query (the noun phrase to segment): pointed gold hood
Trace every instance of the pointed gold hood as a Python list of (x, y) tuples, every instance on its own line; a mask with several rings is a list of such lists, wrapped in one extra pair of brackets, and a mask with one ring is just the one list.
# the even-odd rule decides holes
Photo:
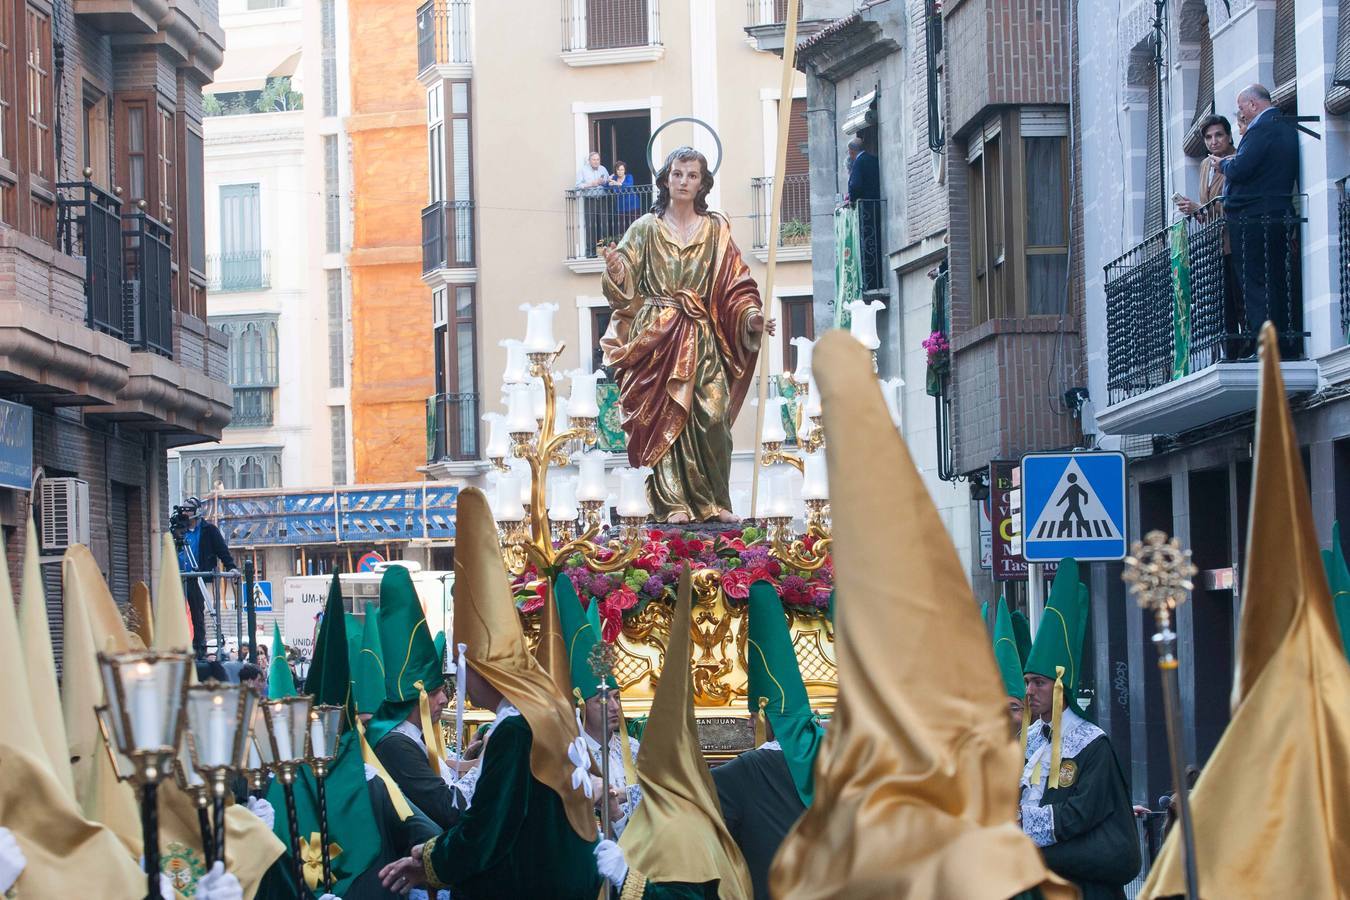
[(575, 833), (587, 840), (595, 839), (596, 823), (590, 802), (581, 791), (571, 789), (566, 752), (579, 732), (569, 703), (529, 652), (518, 613), (512, 598), (498, 541), (496, 525), (482, 491), (470, 487), (459, 494), (457, 508), (453, 632), (455, 642), (467, 644), (467, 662), (522, 713), (532, 732), (531, 773), (560, 797)]
[[(1244, 579), (1233, 717), (1203, 771), (1191, 798), (1200, 891), (1204, 897), (1339, 897), (1350, 883), (1350, 667), (1343, 656), (1311, 514), (1308, 490), (1279, 364), (1278, 341), (1273, 325), (1266, 323), (1261, 334), (1261, 372), (1246, 570)], [(1184, 893), (1183, 861), (1174, 828), (1139, 897), (1150, 898)]]
[(782, 845), (769, 876), (773, 895), (784, 900), (848, 896), (852, 898), (941, 897), (1000, 900), (1039, 886), (1047, 898), (1074, 894), (1048, 872), (1037, 849), (1015, 823), (1020, 755), (1008, 727), (1006, 700), (987, 635), (952, 543), (923, 482), (888, 415), (867, 351), (846, 333), (833, 330), (816, 345), (815, 371), (824, 410), (834, 535), (833, 549), (837, 591), (835, 627), (840, 693), (815, 771), (815, 800)]

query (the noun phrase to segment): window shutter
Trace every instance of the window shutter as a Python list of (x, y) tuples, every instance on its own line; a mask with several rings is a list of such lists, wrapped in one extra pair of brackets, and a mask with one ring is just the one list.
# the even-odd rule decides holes
[(1160, 170), (1161, 148), (1159, 130), (1161, 111), (1159, 107), (1158, 87), (1156, 69), (1150, 67), (1147, 82), (1148, 97), (1147, 106), (1147, 142), (1145, 184), (1145, 235), (1151, 235), (1162, 229), (1165, 223), (1163, 196), (1164, 185)]
[(1200, 57), (1196, 99), (1194, 116), (1184, 141), (1183, 151), (1189, 156), (1195, 158), (1204, 158), (1208, 153), (1204, 145), (1203, 134), (1199, 126), (1204, 119), (1214, 112), (1214, 74), (1213, 47), (1207, 15), (1200, 22)]
[(1275, 26), (1273, 56), (1273, 78), (1275, 85), (1271, 99), (1285, 112), (1291, 112), (1296, 106), (1297, 73), (1295, 4), (1294, 0), (1277, 0), (1275, 11)]

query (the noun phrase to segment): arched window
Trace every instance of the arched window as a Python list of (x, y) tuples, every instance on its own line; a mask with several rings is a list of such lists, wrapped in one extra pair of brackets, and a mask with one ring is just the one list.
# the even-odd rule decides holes
[(244, 489), (261, 489), (266, 486), (263, 467), (258, 456), (247, 456), (239, 470), (239, 488)]
[(213, 490), (217, 485), (226, 490), (234, 490), (237, 486), (236, 471), (231, 461), (227, 459), (220, 459), (212, 469), (211, 482)]
[(184, 468), (183, 481), (182, 485), (184, 496), (203, 496), (210, 492), (211, 486), (206, 463), (201, 458), (191, 458)]
[(270, 488), (280, 488), (282, 485), (281, 458), (279, 453), (269, 454), (267, 468), (267, 479), (266, 486)]

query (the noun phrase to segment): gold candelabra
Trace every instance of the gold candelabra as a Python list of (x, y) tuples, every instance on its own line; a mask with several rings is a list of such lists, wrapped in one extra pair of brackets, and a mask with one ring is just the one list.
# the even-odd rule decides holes
[[(832, 540), (829, 519), (829, 502), (822, 495), (806, 498), (806, 530), (800, 535), (793, 535), (791, 529), (792, 516), (783, 514), (782, 507), (770, 498), (770, 514), (763, 518), (769, 531), (772, 556), (788, 565), (806, 572), (817, 572), (828, 560)], [(799, 437), (801, 453), (785, 452), (783, 441), (771, 438), (761, 441), (761, 464), (765, 466), (784, 464), (796, 469), (809, 482), (817, 479), (823, 489), (823, 472), (809, 472), (806, 454), (817, 454), (824, 449), (825, 440), (819, 407), (807, 412), (810, 396), (810, 380), (803, 381), (788, 373), (786, 376), (796, 389), (794, 427)], [(810, 429), (802, 436), (802, 423), (809, 417)], [(823, 494), (823, 490), (815, 490), (812, 494)]]
[[(501, 540), (506, 564), (513, 575), (521, 575), (531, 563), (543, 578), (556, 569), (560, 561), (579, 553), (586, 567), (601, 574), (622, 571), (636, 558), (641, 548), (641, 527), (646, 517), (619, 515), (620, 537), (602, 544), (596, 541), (602, 526), (603, 499), (579, 499), (581, 529), (575, 518), (555, 522), (549, 518), (547, 487), (550, 467), (569, 466), (568, 446), (575, 442), (588, 449), (597, 443), (596, 418), (589, 416), (570, 419), (570, 427), (555, 435), (556, 393), (552, 366), (564, 348), (560, 344), (556, 351), (527, 353), (530, 376), (541, 379), (544, 397), (543, 418), (536, 417), (537, 430), (510, 430), (510, 454), (528, 464), (531, 482), (530, 499), (519, 522), (500, 520)], [(490, 457), (493, 466), (504, 472), (510, 469), (504, 457)]]

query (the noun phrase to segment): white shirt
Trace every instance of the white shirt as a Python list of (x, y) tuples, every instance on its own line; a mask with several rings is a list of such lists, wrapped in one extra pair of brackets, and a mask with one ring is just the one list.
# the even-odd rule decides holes
[(1265, 109), (1254, 118), (1250, 122), (1247, 127), (1248, 130), (1255, 126), (1260, 120), (1268, 114), (1273, 112), (1276, 110), (1276, 106), (1270, 106)]
[[(587, 188), (594, 189), (603, 188), (604, 182), (608, 180), (609, 174), (606, 168), (602, 165), (593, 168), (585, 161), (578, 170), (575, 187), (580, 188)], [(603, 180), (600, 185), (590, 184), (598, 180)]]
[[(627, 783), (622, 751), (622, 740), (618, 734), (611, 734), (609, 753), (609, 787), (622, 793), (625, 797), (620, 802), (621, 819), (611, 823), (616, 837), (620, 836), (634, 810), (641, 799), (640, 785)], [(601, 746), (590, 734), (582, 732), (597, 775), (604, 772), (600, 757)], [(636, 761), (640, 743), (637, 739), (629, 739), (632, 761)]]
[[(1039, 848), (1055, 843), (1053, 807), (1040, 805), (1048, 778), (1053, 745), (1044, 735), (1049, 723), (1038, 720), (1030, 725), (1023, 772), (1020, 780), (1021, 792), (1020, 804), (1022, 829)], [(1103, 734), (1102, 730), (1065, 707), (1062, 713), (1059, 739), (1061, 743), (1061, 760), (1074, 758), (1092, 741)]]

